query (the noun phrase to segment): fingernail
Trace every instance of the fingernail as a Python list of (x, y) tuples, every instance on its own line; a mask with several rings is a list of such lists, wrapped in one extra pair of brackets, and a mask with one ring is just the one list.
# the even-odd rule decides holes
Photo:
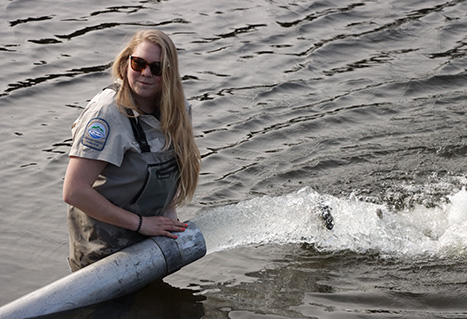
[(185, 228), (188, 228), (188, 224), (184, 224)]
[(185, 231), (185, 227), (184, 229), (183, 227), (181, 231)]
[(177, 239), (179, 237), (175, 235), (175, 239)]

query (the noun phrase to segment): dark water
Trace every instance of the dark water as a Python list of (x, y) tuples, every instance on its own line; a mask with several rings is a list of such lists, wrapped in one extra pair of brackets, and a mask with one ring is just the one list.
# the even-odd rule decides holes
[[(183, 219), (193, 219), (204, 232), (210, 252), (205, 258), (138, 292), (107, 303), (62, 314), (58, 318), (467, 318), (467, 130), (466, 126), (467, 68), (467, 1), (346, 1), (87, 1), (3, 0), (0, 18), (0, 106), (1, 110), (0, 205), (2, 220), (0, 227), (0, 304), (4, 304), (67, 274), (67, 230), (61, 190), (70, 144), (70, 126), (92, 96), (109, 83), (109, 65), (131, 34), (142, 28), (160, 28), (170, 35), (179, 49), (185, 93), (193, 105), (196, 140), (203, 156), (201, 181), (192, 204), (178, 211)], [(323, 203), (331, 208), (336, 227), (327, 231), (317, 213)]]

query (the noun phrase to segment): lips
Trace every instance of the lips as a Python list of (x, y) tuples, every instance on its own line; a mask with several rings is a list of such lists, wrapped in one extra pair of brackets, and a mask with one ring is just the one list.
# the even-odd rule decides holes
[(140, 83), (142, 85), (147, 86), (151, 86), (155, 84), (153, 83), (146, 82), (140, 81), (138, 81), (138, 83)]

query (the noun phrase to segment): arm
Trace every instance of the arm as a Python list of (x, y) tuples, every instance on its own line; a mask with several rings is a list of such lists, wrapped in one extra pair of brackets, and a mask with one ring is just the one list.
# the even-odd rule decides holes
[[(71, 157), (66, 173), (63, 189), (63, 197), (65, 202), (76, 207), (84, 212), (91, 217), (106, 223), (131, 230), (136, 230), (139, 223), (139, 217), (135, 214), (119, 207), (113, 204), (95, 190), (92, 186), (100, 173), (104, 169), (107, 164), (106, 162), (76, 157)], [(149, 217), (144, 217), (140, 233), (149, 236), (159, 236), (159, 235), (176, 238), (170, 231), (183, 231), (186, 225), (170, 218), (162, 216), (153, 216)]]

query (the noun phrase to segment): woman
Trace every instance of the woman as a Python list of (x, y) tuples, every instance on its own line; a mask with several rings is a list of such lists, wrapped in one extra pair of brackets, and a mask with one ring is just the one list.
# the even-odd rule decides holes
[(64, 201), (68, 204), (68, 221), (70, 236), (70, 266), (73, 272), (119, 250), (142, 240), (147, 236), (164, 236), (176, 238), (171, 232), (185, 231), (186, 225), (178, 221), (175, 208), (192, 199), (196, 187), (200, 166), (200, 155), (194, 141), (191, 123), (191, 107), (185, 99), (179, 73), (176, 47), (167, 35), (157, 29), (137, 32), (127, 46), (117, 57), (111, 70), (116, 80), (116, 85), (105, 89), (95, 96), (72, 126), (73, 142), (63, 188)]

